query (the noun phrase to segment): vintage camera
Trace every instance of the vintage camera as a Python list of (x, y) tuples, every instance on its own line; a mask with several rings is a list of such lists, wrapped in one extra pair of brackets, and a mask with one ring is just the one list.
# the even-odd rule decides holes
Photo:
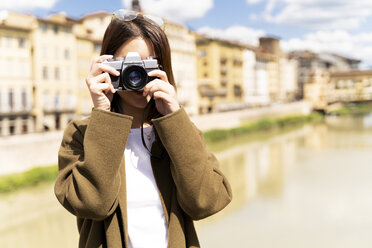
[(155, 69), (159, 68), (157, 60), (149, 57), (145, 60), (141, 60), (140, 55), (136, 52), (129, 52), (125, 58), (110, 59), (102, 63), (108, 65), (120, 72), (120, 76), (115, 76), (110, 74), (110, 76), (114, 89), (119, 90), (136, 91), (140, 91), (144, 88), (147, 83), (156, 78), (157, 77), (148, 77), (147, 73)]

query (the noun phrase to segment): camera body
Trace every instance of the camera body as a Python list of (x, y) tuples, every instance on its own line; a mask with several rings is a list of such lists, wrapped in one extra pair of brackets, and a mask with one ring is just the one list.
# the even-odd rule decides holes
[(148, 77), (147, 73), (155, 69), (159, 69), (158, 61), (152, 57), (148, 57), (143, 61), (140, 56), (137, 52), (128, 52), (127, 56), (124, 58), (110, 59), (102, 63), (110, 66), (120, 72), (120, 76), (115, 76), (110, 74), (111, 81), (114, 89), (118, 91), (122, 90), (131, 91), (140, 91), (144, 88), (147, 83), (156, 78), (157, 77)]

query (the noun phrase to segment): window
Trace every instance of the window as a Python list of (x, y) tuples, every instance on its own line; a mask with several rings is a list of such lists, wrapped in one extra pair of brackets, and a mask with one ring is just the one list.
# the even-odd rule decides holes
[(207, 52), (204, 50), (200, 50), (198, 54), (200, 58), (201, 57), (206, 57), (207, 56)]
[(239, 85), (234, 85), (234, 96), (237, 97), (241, 97), (243, 92), (242, 91), (241, 86)]
[(9, 131), (10, 135), (16, 134), (15, 133), (15, 117), (10, 117), (9, 120)]
[(46, 110), (46, 111), (50, 110), (49, 99), (49, 94), (46, 90), (43, 95), (43, 100), (44, 110)]
[(61, 108), (60, 99), (60, 95), (58, 91), (55, 96), (55, 108), (58, 110), (62, 109)]
[(22, 116), (22, 133), (27, 133), (28, 131), (28, 117), (26, 116)]
[(23, 37), (19, 37), (18, 40), (18, 47), (21, 48), (25, 48), (26, 46), (26, 39)]
[(5, 62), (6, 66), (6, 71), (7, 75), (12, 76), (14, 76), (14, 71), (13, 73), (14, 67), (14, 62), (13, 58), (7, 58)]
[(70, 109), (74, 109), (76, 106), (76, 100), (72, 92), (68, 92), (67, 95), (67, 108)]
[(101, 44), (97, 43), (95, 43), (94, 46), (94, 52), (96, 53), (100, 53), (101, 48)]
[(58, 25), (53, 25), (53, 30), (54, 34), (58, 34), (59, 30), (59, 29)]
[(46, 33), (47, 31), (47, 24), (45, 23), (40, 23), (40, 28), (43, 33)]
[(15, 70), (19, 72), (17, 73), (22, 76), (28, 77), (29, 75), (29, 71), (27, 67), (27, 61), (23, 60), (19, 60), (19, 69)]
[(10, 36), (6, 36), (5, 39), (5, 46), (9, 48), (10, 47), (12, 46), (12, 37)]
[(55, 59), (58, 59), (59, 57), (59, 48), (57, 47), (55, 47), (54, 52)]
[(46, 46), (44, 45), (42, 48), (42, 56), (43, 58), (47, 58), (47, 54), (48, 50)]
[(55, 72), (54, 75), (55, 73), (55, 78), (56, 80), (60, 80), (60, 71), (58, 67), (55, 68)]
[(48, 79), (48, 69), (45, 65), (43, 68), (42, 76), (43, 74), (43, 79), (46, 80)]
[(25, 89), (23, 89), (21, 95), (22, 106), (23, 110), (26, 110), (27, 108), (27, 94)]
[(14, 94), (13, 89), (9, 89), (8, 96), (8, 100), (9, 106), (11, 111), (13, 111), (14, 107)]
[(69, 49), (65, 49), (64, 54), (65, 59), (68, 60), (69, 60), (71, 55), (70, 54), (70, 50)]
[(71, 80), (71, 70), (69, 66), (68, 65), (65, 69), (65, 75), (64, 73), (65, 79), (66, 80)]

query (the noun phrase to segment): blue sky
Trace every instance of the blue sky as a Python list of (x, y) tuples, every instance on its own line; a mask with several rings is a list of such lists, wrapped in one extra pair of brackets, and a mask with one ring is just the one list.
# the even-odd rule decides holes
[[(259, 36), (273, 36), (281, 38), (281, 48), (286, 51), (300, 49), (308, 49), (317, 52), (333, 52), (344, 56), (361, 59), (365, 68), (372, 68), (372, 18), (372, 0), (242, 0), (141, 0), (142, 6), (145, 11), (179, 22), (198, 32), (214, 37), (235, 40), (256, 45)], [(42, 16), (46, 16), (50, 13), (64, 11), (68, 16), (78, 18), (87, 13), (103, 10), (111, 12), (116, 9), (127, 7), (132, 0), (92, 0), (88, 1), (66, 0), (0, 0), (0, 10), (5, 9)]]

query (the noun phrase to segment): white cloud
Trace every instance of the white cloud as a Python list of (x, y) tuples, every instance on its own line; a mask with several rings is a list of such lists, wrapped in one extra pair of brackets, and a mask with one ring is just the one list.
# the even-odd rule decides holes
[(264, 1), (262, 0), (247, 0), (245, 1), (249, 4), (254, 4)]
[[(183, 23), (188, 20), (200, 18), (204, 16), (213, 6), (213, 0), (141, 0), (141, 6), (144, 11), (163, 17), (170, 20)], [(131, 0), (122, 0), (125, 8), (131, 8)]]
[(198, 33), (203, 34), (211, 38), (217, 38), (227, 40), (237, 41), (243, 43), (257, 46), (259, 37), (265, 36), (265, 32), (262, 30), (256, 30), (248, 27), (242, 26), (232, 26), (230, 27), (226, 29), (219, 29), (208, 27), (202, 27), (197, 30)]
[(3, 9), (17, 11), (23, 11), (32, 10), (38, 8), (45, 9), (49, 9), (53, 7), (56, 3), (58, 0), (8, 0), (1, 0), (0, 3), (0, 9)]
[(303, 50), (307, 49), (316, 52), (331, 52), (352, 58), (361, 59), (364, 67), (372, 67), (372, 45), (372, 32), (367, 33), (363, 33), (353, 34), (343, 30), (337, 30), (333, 31), (319, 31), (312, 33), (308, 33), (302, 38), (295, 38), (287, 40), (281, 41), (281, 45), (282, 49), (286, 51), (297, 50)]
[(327, 30), (336, 29), (353, 29), (357, 28), (368, 19), (372, 17), (372, 1), (368, 0), (288, 0), (245, 0), (249, 4), (255, 4), (259, 2), (266, 2), (265, 10), (261, 14), (266, 21), (273, 23), (298, 26), (307, 28)]

